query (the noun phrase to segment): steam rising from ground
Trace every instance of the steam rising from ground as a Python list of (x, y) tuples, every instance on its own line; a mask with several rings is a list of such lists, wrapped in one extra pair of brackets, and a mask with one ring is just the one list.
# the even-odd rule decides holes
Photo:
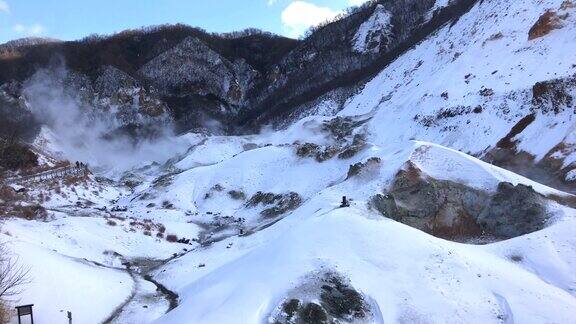
[(186, 140), (173, 136), (171, 125), (165, 123), (155, 124), (151, 122), (145, 125), (146, 133), (154, 136), (138, 136), (132, 137), (120, 131), (126, 124), (119, 120), (114, 107), (109, 107), (107, 111), (100, 108), (95, 108), (90, 101), (89, 91), (82, 77), (74, 74), (63, 67), (62, 63), (54, 67), (40, 70), (29, 80), (24, 85), (24, 96), (30, 109), (39, 122), (45, 125), (50, 131), (43, 134), (53, 134), (54, 147), (61, 151), (62, 156), (71, 161), (82, 161), (101, 168), (122, 171), (151, 162), (162, 162), (185, 150), (187, 146)]

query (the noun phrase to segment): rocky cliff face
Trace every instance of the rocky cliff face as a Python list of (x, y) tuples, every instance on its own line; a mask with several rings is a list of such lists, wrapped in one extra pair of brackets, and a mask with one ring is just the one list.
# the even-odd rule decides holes
[(393, 42), (393, 34), (392, 29), (393, 27), (391, 19), (391, 13), (382, 5), (378, 5), (369, 19), (360, 25), (353, 39), (353, 49), (359, 53), (364, 53), (368, 52), (377, 53), (383, 50), (387, 50), (389, 45)]
[[(179, 132), (203, 127), (206, 120), (216, 120), (224, 131), (238, 131), (238, 126), (257, 127), (270, 121), (278, 125), (307, 111), (319, 97), (326, 96), (339, 102), (355, 87), (388, 61), (443, 24), (463, 13), (474, 0), (452, 1), (450, 7), (435, 9), (435, 0), (417, 0), (395, 1), (381, 0), (371, 2), (352, 12), (346, 17), (319, 28), (305, 39), (298, 41), (252, 31), (235, 35), (212, 35), (201, 30), (183, 26), (172, 26), (140, 31), (129, 31), (107, 38), (93, 38), (75, 42), (26, 42), (19, 46), (10, 46), (10, 61), (6, 49), (0, 50), (0, 84), (12, 82), (22, 84), (31, 78), (39, 67), (51, 66), (55, 57), (63, 59), (74, 79), (64, 84), (71, 90), (78, 90), (86, 100), (98, 108), (113, 112), (123, 125), (138, 125), (148, 118), (175, 121)], [(437, 15), (442, 10), (447, 12), (443, 15)]]
[(20, 95), (21, 91), (21, 85), (16, 82), (7, 82), (0, 86), (0, 137), (7, 138), (17, 135), (28, 141), (32, 141), (39, 130), (38, 126), (29, 110), (25, 109), (25, 103), (23, 99)]

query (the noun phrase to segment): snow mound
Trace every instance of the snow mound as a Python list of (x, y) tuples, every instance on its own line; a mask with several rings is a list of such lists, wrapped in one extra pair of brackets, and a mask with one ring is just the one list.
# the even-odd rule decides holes
[[(257, 235), (250, 244), (238, 242), (234, 250), (222, 250), (223, 246), (214, 247), (213, 251), (187, 256), (166, 267), (164, 273), (196, 273), (185, 277), (175, 278), (160, 273), (159, 277), (171, 287), (179, 291), (182, 299), (182, 305), (160, 319), (156, 323), (176, 323), (183, 322), (206, 323), (263, 322), (289, 291), (299, 285), (309, 274), (321, 271), (335, 271), (350, 279), (352, 285), (374, 300), (378, 306), (373, 312), (382, 316), (374, 322), (418, 321), (445, 322), (466, 322), (472, 318), (484, 322), (497, 322), (508, 317), (520, 322), (545, 320), (553, 322), (571, 321), (576, 300), (568, 291), (540, 279), (537, 274), (541, 266), (547, 268), (547, 273), (558, 272), (567, 279), (575, 277), (562, 262), (552, 265), (532, 264), (530, 271), (509, 259), (512, 255), (503, 242), (498, 253), (491, 252), (489, 248), (457, 244), (435, 238), (393, 221), (370, 217), (370, 212), (360, 208), (340, 209), (327, 212), (315, 201), (275, 229)], [(572, 239), (568, 233), (574, 230), (576, 223), (572, 220), (522, 239), (523, 246), (514, 242), (514, 252), (522, 254), (542, 244), (554, 244), (562, 254), (563, 260), (576, 261), (576, 256), (569, 246)], [(206, 262), (206, 268), (197, 269), (198, 262)], [(559, 252), (547, 250), (551, 257)], [(563, 227), (572, 229), (564, 232)]]
[(521, 184), (533, 187), (534, 190), (544, 195), (548, 195), (552, 194), (564, 196), (569, 196), (568, 194), (541, 184), (509, 171), (487, 163), (458, 151), (435, 144), (423, 142), (415, 142), (416, 146), (409, 159), (421, 170), (428, 175), (436, 179), (445, 180), (449, 180), (488, 192), (495, 192), (500, 182), (508, 182), (514, 185)]

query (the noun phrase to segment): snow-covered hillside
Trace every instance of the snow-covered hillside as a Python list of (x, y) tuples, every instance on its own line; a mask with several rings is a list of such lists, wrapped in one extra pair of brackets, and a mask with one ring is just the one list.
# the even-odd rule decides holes
[[(575, 171), (574, 103), (576, 70), (576, 8), (569, 0), (484, 1), (398, 58), (340, 106), (311, 111), (339, 111), (334, 115), (308, 115), (279, 130), (267, 129), (255, 135), (220, 136), (188, 133), (161, 143), (171, 147), (156, 155), (156, 146), (133, 148), (102, 159), (100, 147), (85, 156), (98, 167), (81, 179), (10, 185), (23, 196), (24, 206), (42, 205), (47, 217), (33, 220), (9, 218), (2, 225), (0, 239), (20, 262), (31, 269), (29, 284), (25, 286), (18, 303), (35, 303), (35, 320), (41, 323), (65, 322), (67, 310), (73, 313), (75, 323), (573, 323), (576, 314), (576, 196), (566, 191), (574, 186), (570, 177)], [(54, 164), (53, 156), (75, 160), (82, 156), (58, 140), (59, 131), (44, 129), (35, 145), (44, 165)], [(355, 46), (358, 51), (373, 51), (370, 38), (377, 37), (381, 48), (386, 35), (375, 35), (374, 26), (394, 28), (384, 9), (380, 7), (357, 32)], [(543, 166), (552, 164), (558, 178), (521, 176), (494, 163), (528, 174)], [(549, 9), (555, 12), (553, 28), (533, 29)], [(438, 0), (429, 14), (449, 3)], [(176, 82), (168, 69), (164, 71), (167, 82)], [(320, 107), (336, 105), (332, 100), (319, 103)], [(179, 47), (178, 58), (191, 54)], [(157, 64), (174, 57), (159, 56)]]
[[(344, 116), (375, 112), (374, 122), (370, 124), (374, 142), (383, 145), (412, 138), (429, 141), (447, 146), (503, 164), (524, 152), (533, 157), (533, 162), (537, 163), (545, 159), (552, 164), (557, 164), (562, 180), (569, 181), (568, 173), (576, 167), (574, 147), (574, 106), (576, 66), (573, 54), (576, 50), (576, 26), (574, 5), (568, 1), (555, 0), (551, 1), (485, 1), (476, 5), (453, 25), (446, 26), (388, 66), (359, 93), (348, 101), (339, 115)], [(542, 37), (529, 40), (529, 30), (548, 10), (552, 10), (564, 18), (558, 26)], [(508, 161), (498, 161), (499, 151), (513, 150), (506, 157)], [(524, 162), (514, 171), (522, 171), (522, 166), (528, 168), (530, 163)]]
[[(384, 217), (368, 203), (373, 195), (386, 190), (396, 174), (409, 161), (430, 177), (457, 182), (492, 193), (501, 181), (529, 185), (544, 195), (568, 195), (436, 144), (408, 141), (384, 147), (371, 144), (350, 159), (331, 158), (319, 164), (314, 158), (298, 155), (298, 142), (311, 141), (330, 146), (334, 140), (323, 129), (323, 118), (307, 118), (284, 131), (256, 136), (191, 138), (191, 150), (179, 158), (151, 169), (132, 193), (121, 190), (103, 195), (116, 201), (117, 211), (103, 212), (99, 208), (112, 205), (108, 201), (89, 198), (95, 205), (87, 209), (74, 206), (75, 197), (68, 203), (54, 198), (47, 206), (54, 209), (49, 222), (11, 221), (5, 223), (3, 236), (25, 264), (31, 266), (34, 280), (22, 298), (39, 304), (37, 317), (46, 321), (57, 321), (65, 315), (54, 309), (72, 310), (78, 323), (94, 323), (94, 318), (103, 320), (134, 291), (136, 295), (113, 321), (120, 323), (149, 322), (156, 319), (161, 323), (267, 322), (282, 312), (282, 304), (289, 298), (320, 302), (322, 280), (335, 274), (361, 295), (366, 307), (358, 321), (363, 322), (410, 321), (459, 322), (475, 319), (485, 322), (499, 322), (513, 319), (523, 322), (569, 322), (576, 306), (574, 265), (576, 261), (573, 233), (576, 228), (575, 211), (549, 200), (546, 204), (550, 217), (545, 229), (517, 238), (483, 246), (455, 243), (440, 239)], [(169, 302), (161, 296), (154, 297), (154, 287), (125, 270), (126, 262), (155, 264), (150, 273), (154, 279), (179, 296), (179, 306), (163, 316)], [(294, 191), (300, 197), (294, 205), (275, 200), (255, 205), (249, 203), (259, 192), (281, 195)], [(45, 271), (47, 263), (65, 267), (70, 274), (60, 279)], [(375, 158), (381, 162), (351, 174), (349, 165)], [(92, 300), (105, 299), (97, 308), (82, 306), (81, 295)], [(164, 237), (172, 234), (181, 239), (195, 239), (188, 244), (168, 242)], [(351, 208), (339, 208), (340, 200), (345, 194), (351, 201)], [(265, 207), (280, 208), (280, 214), (264, 214)], [(52, 297), (54, 286), (64, 292), (58, 300)], [(104, 288), (100, 290), (78, 285), (78, 281)]]

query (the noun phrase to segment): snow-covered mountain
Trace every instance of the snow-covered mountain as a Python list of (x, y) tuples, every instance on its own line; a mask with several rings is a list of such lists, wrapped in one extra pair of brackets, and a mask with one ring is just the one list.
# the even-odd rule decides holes
[[(85, 100), (90, 103), (103, 94), (95, 90), (95, 80), (106, 78), (111, 83), (106, 87), (121, 93), (125, 91), (118, 85), (123, 78), (137, 79), (143, 94), (160, 99), (167, 108), (179, 131), (198, 130), (206, 125), (200, 121), (207, 117), (223, 123), (226, 132), (254, 131), (266, 123), (285, 123), (287, 113), (308, 108), (319, 96), (327, 94), (332, 97), (342, 97), (370, 78), (377, 71), (445, 23), (457, 18), (477, 0), (456, 0), (441, 6), (430, 0), (408, 0), (403, 1), (372, 1), (350, 12), (348, 16), (323, 26), (302, 40), (293, 40), (261, 32), (248, 31), (235, 36), (210, 34), (202, 30), (181, 25), (167, 26), (124, 32), (108, 37), (90, 37), (80, 41), (58, 43), (50, 42), (18, 47), (9, 57), (0, 56), (0, 83), (26, 84), (37, 72), (38, 65), (50, 69), (59, 69), (58, 61), (63, 61), (76, 82), (66, 83), (66, 87), (83, 89)], [(125, 120), (124, 124), (141, 126), (137, 120)], [(110, 67), (116, 68), (115, 79), (110, 79)], [(112, 100), (115, 94), (108, 92), (104, 98)], [(383, 24), (387, 24), (385, 30), (380, 30)]]
[[(80, 110), (64, 121), (43, 124), (32, 147), (40, 157), (41, 171), (62, 167), (57, 160), (88, 161), (92, 171), (80, 177), (37, 181), (12, 172), (0, 191), (0, 211), (6, 217), (0, 237), (30, 270), (31, 281), (20, 294), (21, 303), (35, 303), (35, 316), (40, 322), (64, 322), (67, 310), (74, 313), (74, 323), (463, 323), (573, 323), (576, 313), (576, 188), (575, 118), (576, 72), (576, 5), (569, 0), (408, 1), (372, 1), (343, 19), (319, 28), (305, 40), (293, 43), (274, 59), (225, 55), (217, 40), (191, 36), (156, 43), (155, 54), (130, 73), (112, 65), (99, 69), (95, 81), (73, 69), (40, 70), (22, 84), (16, 80), (1, 87), (0, 99), (20, 108), (65, 103), (63, 112)], [(177, 116), (173, 100), (219, 98), (218, 111), (203, 120), (204, 132), (167, 133), (143, 142), (114, 141), (114, 129), (133, 123), (165, 127)], [(261, 132), (233, 134), (238, 122), (259, 126)], [(263, 37), (279, 45), (285, 41), (249, 32), (248, 37)], [(240, 37), (227, 37), (225, 42), (252, 42)], [(39, 88), (48, 78), (55, 87)], [(253, 89), (261, 90), (259, 98), (251, 97)]]

